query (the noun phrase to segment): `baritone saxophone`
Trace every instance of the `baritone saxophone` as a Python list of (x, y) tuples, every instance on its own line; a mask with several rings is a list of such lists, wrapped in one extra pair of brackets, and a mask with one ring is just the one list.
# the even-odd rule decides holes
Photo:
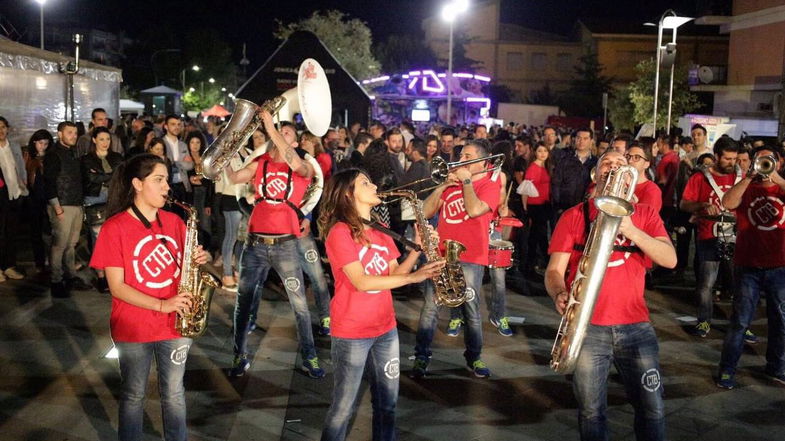
[(589, 326), (596, 302), (614, 245), (622, 218), (633, 214), (634, 208), (631, 202), (638, 176), (637, 170), (631, 166), (626, 165), (610, 172), (600, 195), (594, 199), (594, 203), (599, 212), (592, 225), (577, 267), (576, 275), (570, 287), (568, 304), (561, 321), (551, 352), (552, 358), (550, 364), (554, 371), (567, 374), (573, 371)]

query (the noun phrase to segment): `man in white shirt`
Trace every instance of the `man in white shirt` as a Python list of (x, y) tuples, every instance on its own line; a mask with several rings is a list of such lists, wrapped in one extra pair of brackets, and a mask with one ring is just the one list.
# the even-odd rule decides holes
[(25, 276), (15, 269), (16, 247), (12, 240), (16, 239), (21, 197), (29, 195), (26, 185), (27, 175), (21, 151), (18, 145), (12, 145), (8, 139), (9, 126), (8, 121), (0, 115), (0, 282), (4, 282), (6, 278), (21, 279)]
[(172, 196), (179, 201), (186, 201), (186, 193), (192, 192), (187, 172), (193, 169), (194, 165), (193, 160), (189, 154), (187, 145), (180, 138), (183, 128), (182, 122), (178, 116), (174, 115), (167, 115), (164, 122), (165, 134), (163, 138), (166, 144), (166, 154), (172, 164), (172, 169), (170, 175)]

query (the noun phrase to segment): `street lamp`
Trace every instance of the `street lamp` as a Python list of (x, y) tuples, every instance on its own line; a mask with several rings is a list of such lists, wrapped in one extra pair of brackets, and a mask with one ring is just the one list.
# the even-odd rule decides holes
[(448, 61), (447, 84), (447, 113), (446, 117), (448, 126), (451, 122), (452, 92), (452, 70), (453, 62), (454, 22), (458, 15), (464, 12), (468, 9), (469, 4), (468, 0), (453, 0), (443, 6), (442, 13), (442, 18), (449, 23), (449, 52)]
[(46, 2), (46, 0), (35, 0), (40, 6), (40, 49), (44, 50), (44, 5)]
[[(670, 66), (670, 85), (668, 99), (667, 133), (670, 135), (671, 126), (670, 122), (671, 118), (672, 101), (675, 61), (676, 44), (677, 28), (695, 18), (689, 17), (679, 17), (673, 10), (669, 9), (663, 13), (659, 21), (658, 28), (658, 35), (656, 57), (655, 84), (654, 99), (653, 126), (654, 134), (656, 137), (657, 125), (658, 95), (659, 89), (659, 77), (660, 65), (662, 61), (663, 51), (667, 53)], [(672, 29), (672, 41), (663, 48), (662, 44), (663, 29)]]
[[(182, 87), (183, 91), (185, 91), (185, 73), (187, 69), (188, 68), (186, 68), (181, 71), (181, 75)], [(201, 68), (197, 65), (193, 65), (191, 68), (192, 71), (198, 72), (200, 69)]]
[(212, 84), (215, 83), (215, 79), (211, 77), (212, 78), (209, 78), (208, 82)]

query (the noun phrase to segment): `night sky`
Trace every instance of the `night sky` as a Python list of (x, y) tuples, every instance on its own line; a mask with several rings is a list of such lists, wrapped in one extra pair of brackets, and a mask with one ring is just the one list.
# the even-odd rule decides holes
[[(241, 56), (241, 47), (244, 42), (248, 44), (248, 55), (252, 69), (263, 63), (279, 43), (271, 36), (275, 18), (288, 23), (308, 16), (315, 10), (338, 9), (367, 22), (377, 42), (390, 34), (411, 33), (421, 35), (421, 19), (435, 13), (446, 0), (332, 0), (310, 1), (224, 0), (218, 1), (196, 0), (182, 1), (160, 0), (48, 0), (45, 9), (45, 23), (72, 19), (88, 26), (111, 31), (122, 29), (132, 38), (151, 30), (170, 28), (177, 36), (196, 29), (212, 28), (218, 31), (233, 48), (237, 61)], [(682, 14), (697, 16), (710, 12), (716, 14), (729, 13), (731, 0), (655, 0), (622, 2), (607, 0), (504, 0), (503, 5), (503, 21), (545, 31), (568, 34), (578, 17), (609, 17), (640, 22), (653, 20), (670, 7)], [(34, 0), (0, 0), (0, 13), (20, 31), (37, 35), (39, 7)]]

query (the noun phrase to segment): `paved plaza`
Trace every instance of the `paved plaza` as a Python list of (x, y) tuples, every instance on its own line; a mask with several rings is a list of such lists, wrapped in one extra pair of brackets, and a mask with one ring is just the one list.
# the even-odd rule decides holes
[[(523, 324), (514, 326), (515, 336), (503, 337), (485, 320), (483, 357), (493, 372), (492, 379), (475, 379), (462, 364), (463, 339), (445, 335), (447, 313), (442, 311), (429, 378), (416, 381), (409, 378), (417, 320), (422, 301), (416, 295), (396, 296), (401, 346), (401, 387), (397, 417), (400, 441), (449, 440), (567, 440), (578, 439), (576, 405), (568, 378), (552, 373), (547, 362), (558, 319), (549, 298), (537, 292), (543, 285), (534, 284), (531, 297), (509, 290), (507, 298), (510, 316), (526, 317)], [(34, 277), (0, 284), (0, 347), (1, 439), (39, 441), (116, 440), (119, 376), (117, 360), (103, 358), (112, 345), (108, 325), (110, 296), (93, 291), (75, 292), (70, 299), (52, 300), (47, 285)], [(191, 440), (318, 440), (322, 422), (330, 402), (332, 380), (328, 337), (316, 337), (318, 354), (329, 375), (323, 380), (312, 380), (294, 367), (299, 365), (293, 313), (280, 293), (267, 289), (258, 317), (259, 328), (249, 339), (249, 348), (257, 348), (250, 371), (240, 379), (228, 379), (224, 373), (231, 361), (231, 322), (234, 294), (221, 291), (214, 297), (209, 332), (195, 343), (189, 357), (186, 378), (188, 418)], [(729, 301), (717, 303), (715, 327), (706, 339), (693, 338), (686, 331), (694, 311), (691, 281), (663, 280), (662, 285), (647, 293), (652, 319), (659, 335), (666, 404), (668, 440), (780, 440), (785, 426), (785, 389), (763, 375), (766, 327), (762, 306), (751, 329), (761, 336), (760, 344), (746, 347), (737, 378), (741, 386), (731, 391), (718, 390), (713, 381), (729, 312)], [(613, 440), (633, 439), (631, 406), (627, 404), (619, 378), (612, 374), (609, 390), (609, 417)], [(365, 386), (349, 440), (369, 440), (371, 416), (370, 394)], [(155, 379), (148, 390), (146, 422), (149, 441), (161, 439), (161, 416)]]

